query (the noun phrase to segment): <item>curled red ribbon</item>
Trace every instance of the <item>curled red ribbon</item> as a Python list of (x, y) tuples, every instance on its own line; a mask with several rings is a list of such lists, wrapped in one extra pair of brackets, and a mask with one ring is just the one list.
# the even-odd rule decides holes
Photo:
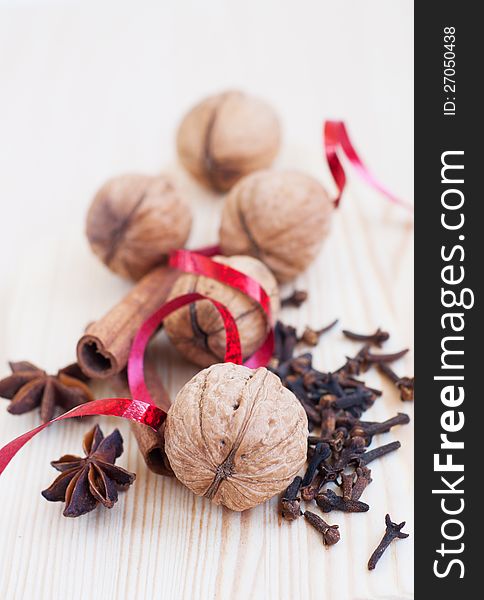
[(392, 202), (401, 206), (408, 210), (413, 211), (413, 207), (408, 203), (397, 197), (378, 181), (363, 163), (356, 151), (351, 141), (344, 122), (329, 120), (324, 122), (323, 134), (325, 153), (331, 173), (338, 189), (338, 193), (334, 202), (337, 207), (346, 184), (346, 175), (342, 164), (338, 156), (338, 149), (342, 150), (352, 165), (359, 174), (361, 178), (385, 196)]
[[(128, 362), (128, 382), (133, 399), (123, 398), (112, 398), (96, 400), (77, 407), (45, 424), (39, 426), (15, 439), (0, 450), (0, 475), (18, 451), (36, 435), (52, 423), (73, 417), (103, 415), (120, 417), (158, 429), (166, 417), (166, 412), (156, 406), (149, 393), (144, 378), (144, 355), (148, 342), (166, 317), (183, 306), (201, 300), (208, 300), (212, 302), (221, 315), (226, 333), (226, 343), (225, 362), (242, 363), (242, 357), (239, 334), (235, 320), (225, 305), (213, 299), (198, 293), (190, 293), (178, 297), (164, 304), (142, 324), (133, 341)], [(210, 247), (196, 253), (184, 250), (175, 251), (170, 258), (170, 264), (181, 270), (215, 278), (245, 293), (260, 303), (271, 324), (270, 300), (266, 292), (255, 280), (232, 268), (212, 260), (208, 256), (218, 252), (218, 247)], [(273, 344), (272, 327), (262, 347), (244, 363), (253, 368), (267, 363), (272, 354)]]
[[(128, 363), (128, 378), (130, 390), (134, 399), (120, 398), (101, 399), (80, 406), (16, 438), (0, 450), (0, 475), (19, 450), (31, 439), (52, 423), (74, 417), (99, 415), (116, 416), (147, 425), (157, 430), (166, 417), (166, 413), (154, 404), (144, 380), (144, 355), (147, 344), (166, 316), (184, 305), (200, 300), (206, 299), (212, 302), (221, 314), (226, 332), (226, 347), (225, 360), (240, 364), (242, 360), (239, 335), (236, 323), (229, 311), (223, 304), (200, 294), (193, 293), (184, 295), (166, 303), (144, 322), (134, 339)], [(269, 297), (263, 288), (253, 279), (227, 265), (214, 261), (210, 257), (221, 252), (219, 246), (210, 246), (194, 252), (179, 249), (170, 255), (170, 265), (183, 271), (214, 278), (243, 292), (260, 304), (266, 314), (270, 328), (267, 338), (262, 345), (244, 364), (252, 368), (267, 364), (273, 352), (274, 340)], [(338, 205), (346, 183), (346, 174), (337, 153), (340, 148), (363, 179), (395, 203), (411, 209), (409, 205), (395, 196), (376, 179), (363, 164), (352, 144), (344, 123), (340, 121), (326, 121), (324, 125), (324, 145), (328, 164), (338, 189), (338, 194), (334, 204)]]
[(132, 396), (148, 404), (155, 405), (147, 388), (144, 377), (144, 355), (148, 342), (167, 316), (181, 307), (199, 300), (210, 300), (222, 316), (226, 333), (226, 349), (224, 361), (241, 364), (242, 358), (238, 329), (235, 321), (227, 308), (221, 303), (199, 293), (189, 293), (178, 297), (166, 303), (146, 320), (139, 329), (133, 341), (128, 362), (128, 382)]
[(266, 366), (273, 354), (274, 346), (274, 338), (272, 317), (269, 296), (263, 288), (256, 280), (225, 264), (212, 260), (209, 256), (217, 253), (221, 250), (217, 246), (203, 249), (203, 254), (199, 251), (189, 251), (184, 249), (173, 251), (170, 256), (170, 265), (183, 271), (213, 278), (239, 290), (253, 299), (260, 304), (266, 314), (270, 328), (267, 337), (259, 348), (243, 363), (250, 368), (257, 368), (261, 366)]
[(0, 450), (0, 476), (9, 463), (19, 450), (31, 439), (51, 424), (60, 420), (76, 417), (103, 415), (120, 417), (148, 425), (154, 429), (158, 429), (166, 415), (162, 410), (155, 406), (141, 401), (124, 398), (109, 398), (107, 399), (95, 400), (79, 406), (61, 415), (49, 422), (41, 425), (21, 435), (10, 442)]

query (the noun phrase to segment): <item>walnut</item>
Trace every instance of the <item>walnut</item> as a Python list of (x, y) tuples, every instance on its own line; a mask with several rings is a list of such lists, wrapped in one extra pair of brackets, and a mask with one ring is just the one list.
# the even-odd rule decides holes
[(189, 111), (180, 124), (177, 137), (177, 143), (179, 158), (187, 170), (199, 180), (218, 191), (228, 191), (242, 176), (270, 165), (278, 152), (280, 144), (280, 127), (278, 118), (271, 107), (261, 100), (237, 91), (229, 91), (205, 99)]
[(97, 193), (87, 215), (86, 233), (91, 246), (96, 255), (113, 271), (125, 277), (137, 280), (164, 261), (170, 250), (181, 247), (185, 244), (190, 231), (192, 218), (190, 210), (180, 195), (171, 179), (165, 175), (153, 176), (130, 174), (116, 177), (106, 182)]
[[(181, 308), (167, 317), (164, 322), (165, 330), (173, 343), (183, 355), (196, 364), (204, 367), (223, 360), (225, 352), (225, 332), (222, 318), (213, 303), (203, 300)], [(186, 293), (197, 292), (208, 296), (223, 303), (230, 311), (238, 325), (243, 357), (247, 358), (261, 345), (268, 333), (269, 325), (267, 318), (260, 304), (245, 294), (225, 284), (207, 277), (190, 274), (182, 274), (175, 283), (170, 294), (169, 300)], [(262, 262), (250, 256), (236, 256), (228, 257), (216, 256), (213, 260), (230, 266), (255, 279), (265, 290), (270, 298), (272, 316), (276, 317), (280, 307), (278, 286), (274, 276)]]
[(275, 171), (263, 170), (244, 177), (230, 192), (225, 201), (220, 230), (220, 242), (224, 254), (249, 254), (262, 260), (272, 271), (280, 282), (289, 281), (307, 268), (319, 251), (322, 242), (328, 233), (333, 205), (326, 191), (314, 178), (296, 171)]
[(263, 367), (254, 370), (232, 363), (214, 364), (198, 373), (181, 389), (168, 413), (165, 431), (166, 453), (177, 478), (197, 495), (202, 495), (233, 510), (241, 511), (260, 504), (285, 489), (306, 461), (308, 426), (306, 414), (300, 403), (291, 391), (284, 387), (278, 377)]

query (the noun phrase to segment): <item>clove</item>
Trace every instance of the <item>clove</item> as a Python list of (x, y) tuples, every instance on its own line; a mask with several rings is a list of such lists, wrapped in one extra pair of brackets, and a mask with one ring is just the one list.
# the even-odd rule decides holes
[(358, 466), (362, 467), (367, 465), (376, 459), (380, 458), (385, 455), (400, 448), (401, 444), (398, 440), (385, 445), (381, 446), (357, 456), (354, 457), (358, 465)]
[(350, 436), (356, 436), (365, 438), (368, 446), (370, 444), (374, 435), (389, 432), (393, 426), (408, 424), (410, 421), (410, 417), (406, 414), (402, 413), (398, 413), (395, 417), (389, 419), (383, 422), (371, 422), (357, 421), (351, 429), (350, 432)]
[(369, 509), (369, 505), (358, 500), (346, 499), (338, 495), (332, 490), (329, 489), (316, 495), (316, 502), (323, 512), (331, 512), (332, 510), (336, 510), (353, 513), (360, 512), (367, 512)]
[(414, 378), (406, 377), (400, 377), (390, 368), (388, 364), (384, 363), (378, 363), (377, 366), (380, 372), (386, 375), (396, 386), (400, 392), (400, 397), (402, 401), (414, 401)]
[(311, 483), (307, 486), (301, 488), (301, 497), (303, 500), (308, 502), (313, 501), (324, 483), (325, 483), (323, 475), (321, 473), (317, 473), (314, 477)]
[(376, 565), (387, 548), (394, 539), (404, 539), (410, 536), (409, 535), (400, 531), (405, 525), (405, 521), (399, 524), (392, 522), (388, 513), (385, 517), (386, 531), (380, 543), (371, 556), (368, 562), (368, 569), (371, 570), (375, 569)]
[(294, 290), (291, 295), (281, 300), (281, 307), (293, 307), (298, 308), (306, 301), (308, 297), (308, 293), (303, 290)]
[(310, 511), (305, 511), (304, 514), (305, 519), (318, 531), (322, 534), (323, 539), (323, 543), (328, 546), (336, 544), (340, 540), (339, 525), (330, 525), (324, 521), (321, 517)]
[(302, 335), (297, 341), (310, 346), (316, 346), (318, 343), (321, 336), (330, 330), (337, 324), (339, 320), (337, 319), (328, 325), (320, 329), (316, 330), (309, 327), (306, 327)]
[(359, 500), (361, 496), (366, 488), (372, 481), (371, 474), (371, 470), (366, 467), (358, 467), (356, 470), (356, 480), (353, 485), (351, 493), (351, 500)]
[(342, 492), (342, 496), (345, 501), (352, 500), (352, 494), (354, 483), (354, 473), (346, 474), (342, 472), (341, 478), (342, 482), (341, 484)]
[(305, 474), (302, 480), (302, 488), (310, 485), (315, 475), (318, 468), (322, 462), (331, 456), (331, 450), (328, 444), (323, 442), (319, 442), (315, 447), (314, 452), (310, 460)]
[(301, 486), (302, 478), (297, 476), (286, 490), (281, 500), (282, 514), (283, 518), (289, 521), (295, 520), (302, 514), (300, 508), (300, 499), (298, 495)]
[(343, 330), (343, 334), (348, 338), (355, 341), (362, 341), (376, 346), (381, 347), (383, 342), (387, 341), (390, 337), (389, 333), (378, 328), (374, 333), (370, 335), (366, 335), (358, 334), (348, 330)]

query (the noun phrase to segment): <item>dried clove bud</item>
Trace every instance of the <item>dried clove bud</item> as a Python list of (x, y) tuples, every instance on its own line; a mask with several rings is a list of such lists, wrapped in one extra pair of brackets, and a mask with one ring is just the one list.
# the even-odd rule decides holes
[(400, 448), (401, 444), (398, 440), (385, 445), (381, 446), (355, 457), (357, 464), (361, 467), (368, 465), (372, 461), (377, 459)]
[(378, 328), (373, 334), (367, 335), (358, 334), (348, 330), (343, 330), (343, 334), (348, 338), (355, 341), (360, 341), (368, 343), (376, 346), (381, 347), (382, 343), (388, 340), (390, 336), (389, 333)]
[(354, 424), (350, 431), (350, 435), (353, 436), (364, 437), (368, 445), (370, 444), (373, 436), (377, 434), (385, 433), (391, 430), (392, 427), (399, 425), (408, 424), (410, 421), (410, 417), (404, 413), (397, 413), (396, 416), (383, 422), (369, 422), (359, 421)]
[(340, 540), (339, 525), (330, 525), (324, 521), (321, 517), (310, 511), (305, 511), (304, 514), (305, 519), (318, 531), (322, 534), (323, 539), (323, 543), (328, 546), (336, 544)]
[(301, 487), (301, 498), (305, 501), (310, 501), (314, 500), (319, 491), (320, 490), (324, 480), (322, 473), (317, 473), (310, 484), (304, 487)]
[(316, 346), (318, 343), (321, 336), (330, 330), (338, 323), (338, 318), (328, 325), (320, 329), (316, 330), (309, 327), (306, 327), (302, 335), (298, 340), (298, 341), (310, 346)]
[(399, 524), (392, 522), (389, 513), (385, 517), (386, 531), (380, 543), (371, 556), (368, 562), (368, 569), (371, 570), (375, 569), (376, 565), (387, 548), (394, 539), (404, 539), (410, 536), (409, 535), (400, 531), (405, 525), (405, 521)]
[(302, 478), (297, 475), (286, 490), (281, 500), (281, 506), (282, 510), (281, 513), (283, 518), (289, 521), (296, 520), (302, 513), (300, 509), (300, 499), (298, 495), (301, 486)]
[[(347, 473), (349, 474), (342, 473), (341, 478), (342, 481), (341, 484), (343, 499), (346, 501), (353, 499), (353, 495), (352, 494), (355, 478), (355, 473)], [(355, 500), (359, 498), (354, 498)]]
[(377, 366), (381, 373), (385, 374), (396, 386), (400, 391), (400, 396), (402, 401), (410, 401), (414, 400), (414, 378), (406, 377), (399, 377), (391, 368), (388, 364), (384, 363), (378, 363)]
[(301, 290), (295, 290), (291, 295), (281, 300), (281, 307), (293, 307), (298, 308), (307, 300), (308, 296), (307, 291)]
[(318, 443), (315, 448), (302, 482), (303, 487), (310, 485), (319, 466), (322, 462), (331, 456), (331, 451), (329, 445), (326, 443)]
[(337, 510), (345, 512), (367, 512), (369, 509), (369, 505), (360, 501), (351, 499), (345, 499), (329, 489), (319, 493), (316, 497), (316, 502), (323, 512), (330, 512), (333, 510)]
[(366, 488), (372, 481), (371, 474), (371, 470), (366, 467), (358, 467), (356, 470), (356, 480), (353, 485), (351, 493), (351, 500), (359, 500), (362, 494)]

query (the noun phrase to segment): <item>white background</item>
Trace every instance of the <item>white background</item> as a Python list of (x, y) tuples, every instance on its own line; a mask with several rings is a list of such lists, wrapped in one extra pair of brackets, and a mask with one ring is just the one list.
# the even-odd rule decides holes
[[(277, 165), (301, 168), (317, 176), (334, 192), (322, 154), (321, 125), (324, 118), (343, 118), (365, 161), (385, 184), (402, 198), (413, 199), (413, 5), (409, 0), (287, 1), (282, 0), (135, 2), (17, 2), (0, 0), (0, 376), (7, 373), (6, 360), (29, 359), (52, 371), (73, 359), (75, 344), (84, 326), (112, 305), (129, 286), (97, 264), (83, 238), (84, 215), (94, 192), (107, 177), (128, 171), (155, 172), (165, 169), (175, 173), (191, 198), (196, 217), (190, 245), (215, 242), (221, 200), (196, 187), (176, 166), (173, 135), (184, 111), (206, 94), (236, 87), (264, 97), (276, 107), (284, 126), (284, 146)], [(48, 462), (64, 452), (77, 452), (85, 425), (63, 424), (44, 433), (22, 452), (0, 479), (0, 598), (154, 598), (250, 598), (412, 598), (412, 540), (398, 543), (371, 576), (365, 570), (366, 561), (381, 532), (386, 509), (397, 521), (407, 518), (412, 532), (411, 428), (397, 436), (408, 446), (375, 470), (375, 481), (368, 491), (372, 511), (360, 519), (341, 517), (342, 542), (328, 553), (319, 548), (317, 537), (301, 522), (289, 528), (278, 523), (274, 502), (239, 517), (195, 499), (175, 482), (166, 482), (147, 473), (126, 427), (121, 425), (128, 449), (120, 464), (139, 473), (136, 485), (111, 512), (98, 512), (74, 522), (60, 518), (60, 506), (43, 501), (38, 494), (55, 475)], [(410, 219), (353, 178), (322, 256), (296, 284), (310, 289), (311, 301), (301, 313), (288, 312), (285, 319), (299, 325), (320, 325), (340, 315), (345, 325), (368, 329), (381, 324), (395, 333), (394, 346), (412, 343), (412, 236)], [(174, 393), (194, 371), (170, 351), (161, 357), (166, 381)], [(37, 424), (36, 414), (15, 418), (7, 414), (0, 399), (0, 444)], [(315, 353), (321, 367), (334, 368), (353, 347), (336, 336)], [(404, 408), (390, 390), (387, 405), (377, 407), (371, 417), (385, 418)], [(411, 357), (397, 369), (411, 372)]]

